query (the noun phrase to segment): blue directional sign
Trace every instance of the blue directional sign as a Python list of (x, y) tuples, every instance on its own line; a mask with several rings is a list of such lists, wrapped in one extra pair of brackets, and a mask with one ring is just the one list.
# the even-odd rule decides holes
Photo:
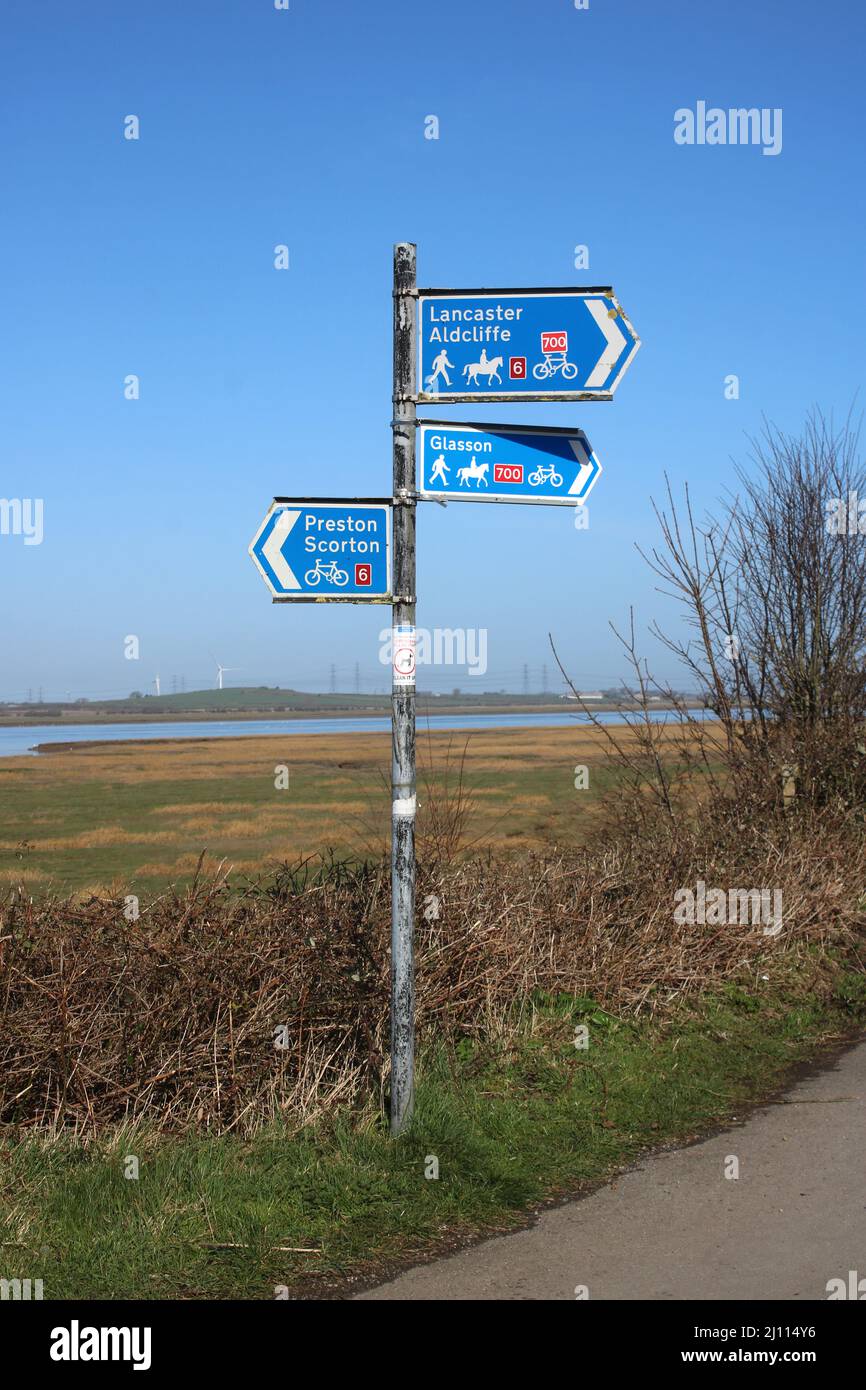
[(418, 424), (417, 439), (420, 468), (420, 495), (429, 499), (574, 505), (583, 503), (602, 470), (585, 434), (580, 429), (528, 428), (504, 425), (470, 424), (444, 424), (426, 421)]
[(269, 509), (248, 550), (276, 601), (336, 602), (391, 601), (391, 503), (384, 501), (326, 500), (276, 498)]
[(610, 287), (589, 289), (471, 290), (419, 290), (419, 401), (570, 399), (610, 399), (641, 343)]

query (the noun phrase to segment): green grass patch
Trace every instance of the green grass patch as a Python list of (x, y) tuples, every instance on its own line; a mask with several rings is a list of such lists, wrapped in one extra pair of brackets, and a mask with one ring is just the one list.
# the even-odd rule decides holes
[[(859, 1029), (866, 1018), (866, 989), (862, 975), (803, 959), (786, 984), (734, 984), (677, 1010), (663, 1022), (615, 1018), (589, 997), (535, 997), (506, 1039), (421, 1049), (416, 1120), (411, 1132), (394, 1143), (374, 1109), (333, 1114), (297, 1132), (274, 1126), (251, 1139), (194, 1135), (170, 1139), (138, 1132), (84, 1145), (67, 1136), (51, 1141), (7, 1134), (0, 1144), (3, 1177), (0, 1276), (43, 1278), (46, 1298), (272, 1298), (278, 1285), (313, 1297), (348, 1274), (371, 1276), (472, 1234), (507, 1229), (538, 1201), (598, 1182), (654, 1145), (693, 1137), (780, 1085), (789, 1067)], [(139, 1178), (125, 1177), (131, 1155), (139, 1160)], [(582, 1026), (589, 1029), (589, 1048), (578, 1047)], [(439, 1177), (427, 1177), (436, 1158)]]

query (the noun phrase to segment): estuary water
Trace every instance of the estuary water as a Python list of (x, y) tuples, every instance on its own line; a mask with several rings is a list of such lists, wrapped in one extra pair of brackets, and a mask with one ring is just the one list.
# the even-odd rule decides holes
[[(315, 718), (135, 723), (125, 724), (32, 725), (0, 728), (0, 757), (35, 754), (35, 745), (52, 743), (111, 742), (134, 740), (207, 739), (277, 735), (284, 737), (307, 734), (336, 734), (390, 731), (390, 715)], [(419, 738), (427, 731), (473, 731), (515, 728), (570, 728), (590, 722), (578, 710), (532, 713), (418, 715), (417, 725)], [(623, 722), (621, 713), (599, 711), (595, 718), (606, 724)], [(653, 721), (666, 721), (675, 716), (669, 710), (650, 711)]]

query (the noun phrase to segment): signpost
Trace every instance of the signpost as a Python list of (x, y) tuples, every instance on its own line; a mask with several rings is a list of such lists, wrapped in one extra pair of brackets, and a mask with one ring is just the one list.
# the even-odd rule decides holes
[(274, 602), (390, 602), (391, 593), (391, 500), (370, 501), (275, 498), (248, 550), (273, 595)]
[(419, 401), (522, 400), (610, 400), (641, 343), (610, 286), (590, 289), (462, 290), (419, 290)]
[(392, 427), (394, 515), (394, 590), (392, 614), (392, 796), (391, 875), (392, 907), (391, 958), (391, 1069), (390, 1122), (392, 1135), (400, 1134), (411, 1120), (414, 1104), (414, 938), (416, 793), (415, 716), (415, 626), (416, 410), (414, 391), (416, 364), (416, 246), (406, 243), (395, 246), (393, 269), (393, 402)]
[(475, 424), (448, 425), (424, 420), (418, 426), (420, 477), (419, 496), (431, 500), (490, 501), (575, 506), (583, 503), (602, 470), (583, 431), (574, 429)]
[[(398, 1136), (410, 1122), (414, 1103), (414, 1009), (416, 582), (415, 523), (417, 499), (581, 505), (602, 470), (583, 430), (416, 420), (416, 402), (574, 400), (610, 400), (641, 343), (610, 287), (506, 290), (416, 290), (416, 246), (403, 242), (394, 247), (392, 440), (394, 493), (390, 499), (274, 499), (248, 550), (276, 602), (367, 602), (392, 604), (391, 945), (391, 1132)], [(416, 490), (416, 437), (420, 451), (421, 487)]]

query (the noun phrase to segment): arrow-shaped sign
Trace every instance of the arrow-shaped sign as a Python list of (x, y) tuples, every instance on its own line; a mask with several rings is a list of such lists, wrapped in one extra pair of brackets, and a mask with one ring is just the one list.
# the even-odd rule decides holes
[(641, 343), (610, 287), (507, 290), (419, 290), (419, 366), (418, 399), (426, 401), (492, 400), (611, 399)]
[(585, 435), (581, 433), (579, 437), (573, 437), (569, 441), (579, 465), (578, 472), (569, 490), (569, 495), (579, 502), (584, 500), (601, 471), (601, 466), (591, 449)]
[(570, 429), (460, 423), (454, 424), (425, 421), (419, 422), (417, 438), (420, 467), (420, 495), (425, 498), (470, 501), (496, 501), (568, 505), (584, 502), (602, 469), (584, 432), (578, 429)]
[(390, 602), (391, 578), (391, 503), (383, 500), (367, 501), (328, 499), (274, 499), (248, 550), (276, 601)]
[[(301, 590), (301, 585), (282, 553), (282, 548), (290, 532), (301, 515), (300, 511), (286, 508), (277, 513), (269, 535), (261, 547), (262, 558), (271, 568), (278, 583), (285, 592), (297, 591)], [(255, 559), (255, 551), (251, 550)]]
[(585, 301), (586, 307), (600, 330), (605, 341), (605, 346), (596, 364), (585, 381), (585, 389), (603, 389), (609, 381), (628, 344), (625, 336), (618, 327), (616, 314), (611, 312), (603, 299), (589, 298)]

